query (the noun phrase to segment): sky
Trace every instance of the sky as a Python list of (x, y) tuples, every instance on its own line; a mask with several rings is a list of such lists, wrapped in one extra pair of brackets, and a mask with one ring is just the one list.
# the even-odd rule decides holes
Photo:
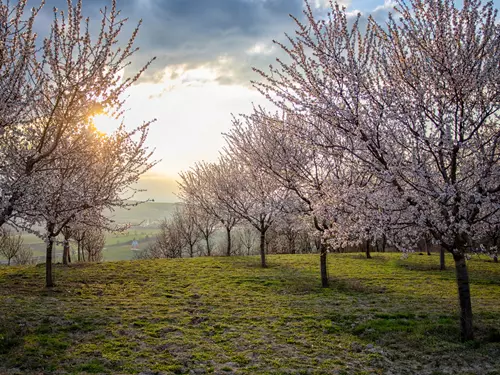
[[(132, 126), (156, 118), (150, 130), (149, 147), (156, 149), (154, 158), (161, 161), (141, 180), (138, 187), (149, 191), (139, 193), (136, 198), (167, 202), (178, 202), (176, 180), (180, 171), (187, 170), (197, 161), (215, 161), (224, 143), (222, 133), (228, 131), (231, 125), (232, 114), (250, 113), (253, 104), (266, 106), (266, 101), (252, 86), (249, 80), (259, 80), (259, 75), (251, 70), (253, 66), (265, 70), (280, 54), (279, 49), (273, 45), (272, 40), (285, 41), (285, 33), (294, 33), (294, 23), (289, 14), (301, 17), (304, 4), (303, 0), (116, 0), (123, 16), (130, 19), (121, 43), (126, 43), (128, 36), (139, 19), (143, 21), (136, 43), (140, 49), (134, 56), (126, 74), (131, 74), (153, 57), (157, 58), (137, 84), (130, 89), (126, 105), (125, 124)], [(390, 0), (343, 0), (349, 11), (374, 14), (377, 19), (383, 19), (392, 7)], [(96, 24), (99, 19), (99, 9), (109, 4), (109, 0), (83, 0), (84, 11)], [(66, 0), (47, 0), (41, 20), (50, 19), (50, 12), (53, 7), (64, 9)], [(111, 131), (117, 124), (102, 116), (96, 119), (97, 126), (103, 131)], [(327, 13), (329, 0), (309, 0), (318, 14)], [(46, 28), (47, 22), (38, 22), (37, 27)]]

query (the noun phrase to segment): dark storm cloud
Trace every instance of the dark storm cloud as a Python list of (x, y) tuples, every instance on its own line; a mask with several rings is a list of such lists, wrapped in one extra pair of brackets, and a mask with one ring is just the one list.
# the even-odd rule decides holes
[[(126, 29), (129, 35), (138, 21), (142, 19), (143, 23), (136, 43), (140, 50), (134, 57), (127, 74), (132, 74), (154, 56), (156, 60), (141, 79), (149, 81), (158, 81), (162, 79), (165, 68), (170, 66), (185, 65), (188, 70), (201, 66), (221, 67), (219, 61), (221, 57), (229, 61), (220, 71), (220, 76), (216, 79), (223, 84), (248, 83), (250, 79), (258, 78), (252, 67), (265, 68), (278, 57), (279, 50), (275, 50), (270, 54), (247, 54), (248, 50), (257, 43), (271, 44), (273, 39), (285, 41), (284, 32), (293, 33), (295, 25), (289, 14), (301, 18), (304, 0), (118, 0), (118, 8), (122, 10), (122, 16), (130, 19)], [(111, 2), (106, 0), (83, 0), (84, 12), (94, 20), (93, 25), (98, 26), (100, 9)], [(66, 9), (66, 0), (47, 0), (42, 21), (37, 26), (43, 36), (50, 18), (50, 12), (54, 6), (62, 9)], [(38, 0), (30, 0), (30, 4), (35, 4)], [(123, 36), (122, 43), (127, 41)]]
[[(249, 55), (245, 52), (257, 43), (270, 43), (275, 38), (283, 40), (285, 31), (291, 32), (294, 25), (288, 14), (300, 16), (302, 12), (303, 0), (118, 0), (118, 8), (122, 10), (122, 15), (130, 19), (126, 31), (131, 32), (135, 24), (142, 18), (143, 22), (137, 41), (140, 50), (133, 60), (133, 64), (129, 70), (130, 75), (155, 55), (157, 59), (145, 75), (144, 79), (155, 81), (161, 79), (165, 67), (183, 64), (190, 68), (206, 65), (217, 66), (219, 57), (225, 57), (231, 61), (230, 65), (224, 67), (225, 71), (219, 78), (222, 83), (247, 82), (250, 77), (255, 77), (251, 70), (252, 66), (264, 67), (274, 60), (272, 56)], [(49, 21), (51, 9), (55, 6), (61, 9), (66, 9), (66, 0), (46, 0), (42, 22), (37, 25), (43, 35)], [(99, 9), (110, 3), (105, 0), (83, 0), (85, 13), (97, 24), (99, 17)], [(29, 4), (35, 4), (38, 0), (32, 0)]]
[(143, 63), (151, 56), (156, 55), (157, 59), (146, 77), (153, 80), (161, 78), (161, 73), (166, 66), (186, 64), (189, 69), (204, 65), (216, 65), (220, 57), (228, 58), (233, 64), (225, 67), (227, 73), (220, 76), (220, 82), (231, 83), (238, 80), (246, 82), (252, 74), (251, 69), (253, 63), (260, 66), (269, 64), (273, 59), (268, 56), (250, 56), (245, 52), (258, 42), (271, 42), (273, 38), (281, 37), (285, 31), (290, 31), (293, 24), (288, 15), (290, 14), (301, 15), (303, 0), (152, 0), (144, 0), (135, 2), (122, 2), (123, 13), (143, 18), (144, 23), (137, 42), (141, 47), (140, 59), (136, 64)]

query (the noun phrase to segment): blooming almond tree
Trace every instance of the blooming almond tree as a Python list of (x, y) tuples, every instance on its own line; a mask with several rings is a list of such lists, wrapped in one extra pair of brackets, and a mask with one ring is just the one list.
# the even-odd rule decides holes
[[(85, 126), (93, 115), (105, 111), (118, 118), (123, 110), (123, 94), (137, 80), (147, 67), (149, 63), (133, 76), (124, 79), (123, 73), (136, 49), (134, 43), (139, 28), (134, 30), (131, 36), (122, 47), (118, 47), (126, 20), (120, 18), (120, 12), (116, 8), (116, 0), (111, 0), (111, 7), (102, 9), (100, 26), (94, 38), (90, 32), (90, 20), (84, 18), (82, 11), (82, 0), (73, 3), (69, 1), (66, 11), (54, 10), (54, 16), (49, 35), (44, 41), (40, 51), (33, 51), (35, 75), (41, 76), (41, 87), (31, 99), (28, 119), (10, 125), (8, 134), (4, 134), (0, 140), (0, 188), (3, 195), (2, 206), (0, 210), (0, 226), (12, 218), (23, 214), (30, 207), (24, 207), (20, 202), (26, 202), (32, 194), (29, 187), (38, 185), (38, 173), (44, 173), (46, 165), (51, 163), (62, 139), (73, 133), (80, 133), (79, 127)], [(36, 128), (35, 132), (24, 128)]]
[(284, 188), (273, 178), (254, 167), (244, 163), (244, 160), (239, 159), (234, 155), (227, 154), (220, 157), (218, 163), (212, 165), (218, 198), (228, 210), (233, 212), (242, 218), (260, 232), (260, 245), (261, 267), (267, 267), (266, 260), (266, 233), (274, 221), (286, 199), (290, 191)]
[(290, 47), (280, 44), (291, 59), (290, 63), (280, 61), (278, 68), (271, 68), (271, 73), (260, 72), (266, 79), (258, 88), (287, 111), (299, 111), (322, 119), (323, 127), (312, 125), (300, 130), (312, 133), (311, 139), (321, 139), (318, 147), (345, 150), (352, 165), (374, 176), (374, 183), (358, 191), (361, 200), (372, 207), (366, 214), (373, 219), (373, 226), (379, 224), (393, 241), (404, 246), (428, 232), (436, 243), (452, 253), (455, 263), (460, 309), (461, 339), (473, 339), (472, 309), (465, 253), (486, 235), (485, 230), (499, 221), (500, 167), (499, 161), (500, 57), (500, 32), (493, 2), (465, 1), (460, 9), (450, 0), (396, 0), (395, 15), (382, 27), (370, 18), (366, 30), (361, 31), (356, 21), (351, 28), (346, 11), (334, 5), (328, 19), (316, 20), (310, 6), (306, 7), (307, 24), (297, 23), (298, 30), (295, 38), (289, 37)]
[[(317, 145), (321, 140), (310, 138), (311, 134), (304, 130), (310, 128), (311, 122), (321, 122), (321, 119), (291, 113), (282, 115), (268, 113), (261, 108), (256, 108), (253, 114), (234, 121), (231, 131), (226, 136), (231, 152), (274, 179), (286, 189), (290, 190), (303, 202), (295, 207), (310, 218), (310, 227), (321, 240), (320, 262), (321, 278), (323, 287), (328, 287), (327, 264), (327, 255), (328, 241), (335, 249), (358, 242), (367, 236), (362, 233), (366, 228), (366, 224), (360, 231), (360, 224), (366, 222), (357, 214), (357, 220), (352, 220), (353, 212), (360, 209), (353, 202), (358, 200), (356, 189), (370, 182), (370, 174), (359, 173), (348, 165), (340, 148), (334, 151)], [(289, 129), (298, 130), (294, 133)]]
[(133, 198), (133, 192), (127, 195), (130, 186), (137, 182), (140, 176), (153, 166), (154, 162), (149, 161), (151, 154), (144, 145), (147, 137), (148, 123), (130, 132), (121, 127), (109, 136), (100, 134), (90, 125), (86, 128), (80, 127), (81, 133), (73, 133), (62, 139), (50, 162), (46, 159), (44, 165), (46, 171), (37, 173), (39, 188), (31, 187), (37, 197), (22, 202), (29, 208), (21, 218), (28, 228), (33, 224), (45, 225), (47, 232), (39, 235), (47, 241), (46, 256), (46, 287), (53, 287), (52, 270), (52, 255), (55, 238), (70, 225), (83, 224), (88, 228), (94, 228), (101, 231), (112, 227), (112, 221), (103, 216), (105, 211), (137, 204), (130, 202), (129, 198)]

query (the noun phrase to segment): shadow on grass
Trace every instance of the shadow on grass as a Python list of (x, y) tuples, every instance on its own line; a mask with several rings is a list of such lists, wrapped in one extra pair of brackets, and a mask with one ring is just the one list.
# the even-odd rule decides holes
[[(68, 272), (72, 267), (62, 269), (63, 266), (55, 266), (56, 287), (48, 289), (43, 287), (43, 269), (35, 267), (17, 270), (4, 275), (4, 286), (0, 295), (0, 374), (3, 369), (16, 369), (24, 373), (50, 373), (64, 369), (69, 362), (76, 368), (86, 365), (87, 359), (95, 369), (104, 370), (99, 372), (110, 372), (109, 363), (104, 363), (101, 358), (88, 357), (72, 358), (71, 353), (72, 348), (83, 342), (94, 340), (105, 331), (107, 326), (117, 320), (117, 315), (110, 311), (103, 311), (98, 303), (94, 305), (91, 299), (78, 302), (80, 284), (69, 279)], [(98, 361), (102, 362), (100, 366), (95, 367)]]
[[(58, 370), (62, 364), (70, 357), (70, 349), (76, 345), (87, 340), (94, 339), (109, 324), (113, 321), (113, 315), (104, 315), (96, 310), (81, 309), (77, 311), (62, 308), (50, 295), (46, 297), (30, 298), (31, 302), (25, 299), (9, 306), (9, 301), (5, 302), (0, 320), (0, 364), (9, 368), (16, 368), (22, 371), (42, 371), (49, 372)], [(89, 358), (94, 362), (99, 359)], [(84, 357), (81, 363), (85, 363)]]
[[(443, 280), (455, 280), (455, 269), (454, 263), (449, 261), (445, 270), (440, 270), (439, 264), (420, 263), (412, 259), (402, 260), (400, 259), (395, 262), (396, 267), (409, 271), (427, 272), (432, 274)], [(498, 270), (492, 269), (483, 269), (485, 268), (478, 269), (474, 267), (476, 262), (486, 263), (482, 259), (478, 260), (474, 259), (471, 263), (470, 260), (468, 269), (469, 273), (469, 277), (472, 284), (485, 285), (500, 285), (500, 278), (498, 278)], [(492, 261), (489, 265), (495, 267), (495, 265)]]
[(368, 285), (362, 280), (352, 278), (348, 278), (330, 277), (329, 281), (330, 283), (330, 288), (334, 289), (337, 291), (351, 295), (355, 295), (362, 294), (366, 295), (375, 294), (383, 294), (387, 292), (387, 288), (383, 285), (379, 286)]

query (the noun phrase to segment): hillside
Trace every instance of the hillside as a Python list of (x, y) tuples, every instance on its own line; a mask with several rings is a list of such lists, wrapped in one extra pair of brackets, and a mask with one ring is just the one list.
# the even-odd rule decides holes
[(151, 202), (147, 202), (128, 209), (118, 209), (112, 212), (109, 212), (105, 215), (112, 218), (119, 223), (132, 223), (133, 225), (144, 224), (148, 224), (152, 222), (159, 221), (165, 218), (169, 218), (180, 203)]
[(397, 254), (375, 254), (371, 261), (354, 254), (332, 254), (329, 269), (332, 285), (329, 289), (320, 289), (317, 273), (318, 255), (269, 256), (269, 269), (258, 268), (258, 258), (204, 258), (152, 261), (113, 262), (56, 268), (55, 278), (57, 285), (52, 292), (42, 289), (44, 267), (20, 268), (0, 268), (0, 373), (19, 374), (139, 374), (394, 374), (500, 374), (500, 335), (498, 323), (500, 316), (500, 266), (489, 261), (474, 259), (470, 264), (477, 341), (459, 344), (457, 301), (453, 270), (442, 272), (436, 270), (437, 256), (414, 256), (402, 261)]
[[(129, 209), (118, 209), (112, 212), (108, 212), (107, 216), (112, 218), (117, 223), (128, 223), (132, 224), (132, 229), (123, 233), (106, 233), (106, 243), (103, 255), (105, 261), (124, 260), (132, 259), (133, 253), (130, 249), (132, 240), (136, 238), (139, 242), (139, 248), (144, 249), (158, 231), (159, 222), (163, 219), (171, 217), (176, 208), (181, 203), (147, 202), (138, 205)], [(35, 256), (42, 262), (45, 252), (45, 243), (38, 237), (29, 233), (23, 233), (23, 239), (25, 244), (31, 247)], [(63, 253), (61, 246), (56, 246), (55, 255), (57, 260), (58, 255)], [(6, 262), (4, 258), (0, 255), (0, 265)], [(76, 253), (76, 244), (72, 244), (72, 250)]]

